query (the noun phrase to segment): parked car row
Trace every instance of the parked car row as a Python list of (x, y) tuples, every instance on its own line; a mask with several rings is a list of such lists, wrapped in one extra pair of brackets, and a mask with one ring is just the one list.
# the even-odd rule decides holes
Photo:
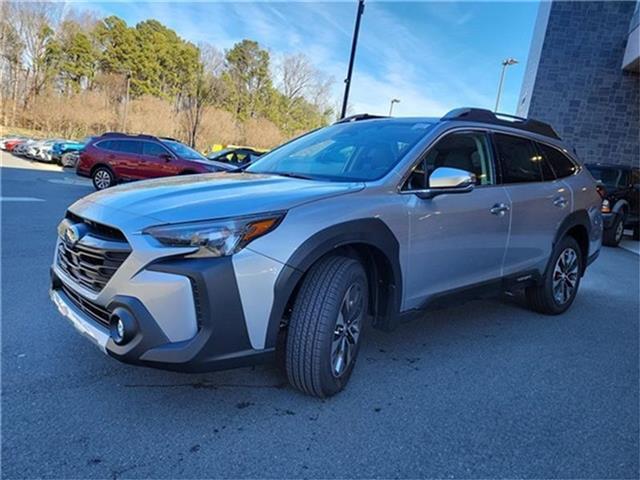
[(55, 163), (67, 167), (75, 167), (78, 156), (77, 155), (92, 137), (87, 137), (81, 141), (70, 140), (57, 138), (51, 139), (32, 139), (20, 136), (10, 136), (0, 140), (0, 149), (11, 152), (16, 155), (28, 158), (32, 160), (49, 163)]
[(32, 160), (50, 163), (56, 163), (64, 167), (75, 168), (78, 175), (91, 178), (96, 189), (103, 189), (122, 182), (167, 176), (239, 169), (245, 168), (267, 151), (251, 147), (230, 145), (215, 145), (207, 157), (172, 138), (147, 135), (131, 135), (115, 132), (109, 132), (99, 136), (89, 136), (80, 141), (63, 139), (32, 139), (20, 136), (11, 136), (0, 139), (0, 148)]

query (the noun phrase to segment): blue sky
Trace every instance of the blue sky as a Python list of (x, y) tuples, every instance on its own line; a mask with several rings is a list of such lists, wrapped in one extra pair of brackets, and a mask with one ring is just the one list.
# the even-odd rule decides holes
[[(475, 106), (493, 109), (502, 60), (507, 57), (517, 58), (521, 63), (508, 68), (500, 110), (507, 113), (515, 113), (539, 2), (518, 1), (514, 2), (392, 2), (368, 1), (363, 17), (350, 99), (351, 111), (387, 114), (390, 98), (399, 98), (402, 102), (394, 107), (394, 115), (438, 115), (458, 106)], [(348, 59), (355, 14), (355, 0), (344, 2), (138, 2), (96, 2), (75, 5), (80, 8), (89, 8), (101, 15), (117, 14), (131, 24), (150, 18), (155, 18), (176, 31), (182, 37), (194, 42), (206, 41), (224, 50), (243, 38), (255, 39), (276, 58), (283, 54), (302, 52), (311, 58), (315, 66), (335, 79), (333, 91), (335, 106), (340, 102)]]

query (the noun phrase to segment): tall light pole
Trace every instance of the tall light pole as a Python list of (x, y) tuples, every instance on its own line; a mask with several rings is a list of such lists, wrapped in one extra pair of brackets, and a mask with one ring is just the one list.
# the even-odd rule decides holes
[(390, 116), (392, 116), (393, 108), (394, 104), (399, 103), (400, 103), (400, 100), (396, 98), (395, 98), (390, 101), (389, 117)]
[(345, 80), (345, 88), (340, 118), (344, 118), (346, 115), (350, 87), (353, 68), (360, 25), (361, 17), (364, 11), (364, 0), (358, 0), (358, 5), (351, 50), (347, 76)]
[(499, 107), (500, 98), (504, 80), (505, 72), (507, 67), (519, 63), (516, 59), (512, 58), (508, 58), (502, 61), (502, 67), (498, 89), (495, 108), (494, 111), (497, 112)]

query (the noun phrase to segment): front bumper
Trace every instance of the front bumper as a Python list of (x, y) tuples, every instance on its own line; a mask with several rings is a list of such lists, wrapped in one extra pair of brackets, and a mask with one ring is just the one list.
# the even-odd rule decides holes
[[(163, 299), (144, 295), (149, 289), (140, 290), (142, 297), (135, 295), (136, 290), (123, 290), (126, 294), (112, 296), (102, 309), (111, 314), (117, 309), (125, 308), (135, 320), (135, 333), (127, 343), (119, 345), (112, 339), (108, 322), (91, 315), (91, 299), (66, 293), (74, 287), (67, 282), (52, 268), (52, 283), (50, 295), (59, 312), (80, 332), (87, 337), (105, 353), (125, 363), (183, 372), (201, 372), (239, 367), (273, 361), (275, 348), (257, 350), (251, 347), (231, 257), (212, 259), (166, 259), (153, 263), (144, 269), (150, 274), (173, 276), (187, 279), (195, 307), (198, 325), (195, 334), (191, 338), (175, 341), (169, 340), (166, 329), (166, 319), (157, 318), (167, 309), (158, 309), (159, 302), (181, 302), (185, 292), (183, 288), (161, 295)], [(90, 308), (83, 307), (78, 298), (87, 303)]]

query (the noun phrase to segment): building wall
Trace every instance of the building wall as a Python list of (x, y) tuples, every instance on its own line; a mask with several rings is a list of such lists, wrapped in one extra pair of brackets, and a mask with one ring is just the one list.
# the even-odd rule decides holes
[[(551, 123), (561, 136), (573, 145), (583, 162), (603, 162), (633, 165), (640, 164), (640, 77), (638, 73), (623, 71), (622, 66), (632, 17), (636, 6), (635, 2), (615, 1), (580, 2), (575, 1), (554, 1), (549, 5), (542, 2), (519, 102), (518, 114)], [(543, 41), (534, 41), (543, 32)]]

